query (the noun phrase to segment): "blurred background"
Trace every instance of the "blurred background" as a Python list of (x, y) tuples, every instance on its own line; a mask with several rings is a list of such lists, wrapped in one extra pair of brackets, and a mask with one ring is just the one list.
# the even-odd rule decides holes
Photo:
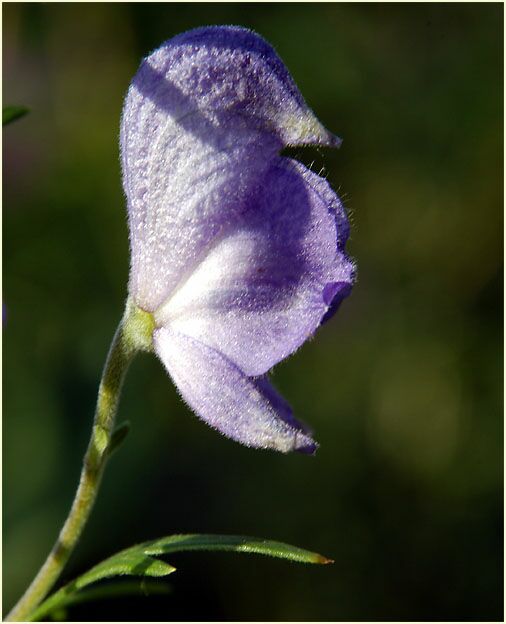
[(34, 575), (52, 545), (74, 493), (90, 429), (99, 377), (109, 343), (123, 310), (129, 266), (128, 237), (118, 155), (119, 121), (123, 97), (142, 57), (177, 32), (205, 24), (238, 24), (258, 30), (277, 50), (322, 123), (345, 140), (340, 151), (296, 150), (297, 158), (324, 172), (345, 201), (353, 227), (348, 249), (359, 265), (358, 283), (337, 314), (299, 353), (277, 367), (273, 379), (300, 418), (310, 423), (321, 446), (315, 458), (250, 450), (216, 434), (186, 409), (157, 359), (139, 355), (128, 375), (117, 422), (131, 421), (131, 434), (108, 466), (95, 511), (62, 580), (66, 582), (112, 553), (140, 541), (177, 532), (217, 532), (269, 537), (315, 550), (335, 559), (334, 566), (306, 567), (275, 560), (228, 554), (182, 554), (169, 559), (176, 567), (169, 595), (108, 600), (75, 606), (66, 617), (79, 620), (501, 620), (503, 600), (502, 458), (503, 110), (503, 5), (497, 4), (3, 4), (3, 103), (29, 106), (30, 114), (3, 129), (3, 150), (3, 591), (4, 609), (10, 608)]

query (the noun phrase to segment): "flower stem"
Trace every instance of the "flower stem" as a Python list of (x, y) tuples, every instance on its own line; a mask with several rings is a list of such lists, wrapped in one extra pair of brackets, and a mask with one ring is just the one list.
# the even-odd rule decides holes
[(129, 365), (135, 353), (141, 350), (151, 350), (151, 338), (154, 325), (152, 315), (138, 308), (129, 300), (123, 317), (114, 336), (106, 361), (99, 387), (97, 403), (91, 437), (84, 459), (78, 488), (68, 516), (52, 549), (38, 573), (19, 601), (7, 616), (6, 621), (26, 621), (37, 606), (47, 595), (55, 583), (73, 551), (77, 543), (94, 504), (107, 460), (122, 384)]

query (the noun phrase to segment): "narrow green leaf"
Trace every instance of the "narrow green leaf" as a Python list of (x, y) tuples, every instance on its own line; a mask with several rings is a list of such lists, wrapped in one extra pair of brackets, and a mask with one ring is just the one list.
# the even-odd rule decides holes
[(91, 569), (47, 598), (30, 616), (30, 621), (41, 620), (49, 613), (72, 601), (75, 594), (87, 586), (100, 580), (120, 575), (158, 577), (165, 576), (175, 571), (174, 567), (164, 562), (144, 554), (138, 547), (134, 546), (112, 556)]
[(143, 544), (143, 553), (150, 555), (159, 555), (182, 551), (204, 550), (211, 551), (230, 551), (242, 553), (260, 554), (289, 560), (302, 563), (319, 564), (326, 564), (334, 562), (319, 554), (280, 542), (245, 536), (230, 536), (206, 534), (182, 534), (171, 536)]
[(129, 421), (126, 421), (120, 425), (113, 431), (107, 452), (109, 456), (113, 454), (123, 443), (130, 430), (130, 425)]
[(49, 616), (52, 621), (59, 622), (67, 621), (68, 617), (68, 612), (66, 608), (58, 608), (51, 612)]
[(8, 106), (3, 108), (2, 125), (4, 126), (22, 117), (28, 113), (29, 109), (23, 106)]
[(172, 586), (162, 581), (150, 581), (145, 578), (141, 580), (123, 580), (87, 588), (73, 595), (69, 601), (65, 605), (89, 602), (96, 600), (115, 598), (134, 595), (148, 596), (155, 595), (169, 595), (172, 591)]
[(169, 536), (152, 541), (142, 543), (126, 549), (102, 562), (46, 599), (31, 615), (30, 620), (38, 620), (64, 606), (76, 602), (76, 594), (92, 583), (112, 576), (123, 575), (147, 577), (158, 577), (165, 576), (175, 571), (174, 567), (154, 557), (177, 552), (192, 551), (225, 551), (252, 554), (260, 554), (289, 560), (302, 563), (317, 564), (329, 564), (331, 560), (319, 554), (280, 542), (245, 536), (230, 536), (206, 534), (182, 534)]
[(138, 595), (147, 597), (154, 595), (167, 595), (171, 593), (172, 588), (169, 584), (158, 581), (149, 581), (144, 578), (140, 581), (128, 580), (113, 582), (100, 586), (83, 589), (74, 593), (70, 593), (63, 597), (55, 607), (50, 611), (46, 610), (37, 617), (49, 618), (59, 621), (67, 620), (67, 608), (74, 605), (93, 601), (127, 596)]
[(120, 575), (141, 576), (150, 576), (157, 577), (167, 575), (175, 571), (175, 568), (161, 561), (148, 556), (135, 547), (133, 547), (117, 554), (99, 564), (77, 579), (78, 589), (104, 578)]

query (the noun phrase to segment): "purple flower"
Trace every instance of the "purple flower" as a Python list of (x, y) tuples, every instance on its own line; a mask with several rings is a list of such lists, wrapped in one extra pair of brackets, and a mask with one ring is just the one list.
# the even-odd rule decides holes
[(121, 126), (123, 181), (128, 203), (131, 251), (130, 296), (138, 307), (154, 315), (153, 346), (188, 405), (210, 425), (243, 444), (255, 447), (312, 452), (317, 448), (307, 429), (294, 419), (290, 408), (265, 377), (272, 367), (299, 348), (350, 292), (354, 277), (354, 266), (343, 250), (350, 230), (343, 206), (326, 181), (295, 161), (278, 154), (287, 145), (339, 146), (340, 140), (327, 131), (307, 106), (282, 61), (260, 36), (241, 27), (203, 27), (177, 36), (163, 44), (143, 61), (126, 95)]

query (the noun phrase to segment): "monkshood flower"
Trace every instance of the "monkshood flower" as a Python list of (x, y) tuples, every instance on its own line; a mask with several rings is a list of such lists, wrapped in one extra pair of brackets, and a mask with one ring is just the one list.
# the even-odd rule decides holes
[(125, 311), (112, 341), (100, 381), (93, 426), (74, 500), (55, 544), (27, 589), (7, 616), (7, 621), (33, 621), (45, 618), (67, 604), (74, 593), (96, 581), (118, 575), (166, 576), (176, 569), (154, 556), (186, 549), (256, 552), (308, 563), (330, 563), (329, 558), (282, 543), (237, 536), (188, 535), (170, 536), (136, 545), (106, 559), (47, 598), (77, 544), (92, 509), (108, 458), (119, 447), (128, 431), (128, 424), (114, 426), (124, 375), (137, 351), (155, 350), (186, 402), (204, 421), (231, 438), (249, 446), (312, 453), (317, 447), (308, 430), (293, 417), (291, 409), (266, 378), (271, 368), (299, 348), (330, 317), (352, 288), (355, 267), (343, 250), (350, 230), (343, 206), (326, 181), (292, 159), (279, 156), (285, 145), (339, 146), (340, 140), (322, 127), (304, 101), (283, 63), (263, 38), (238, 27), (210, 27), (191, 31), (170, 39), (143, 61), (126, 95), (121, 126), (123, 182), (127, 198), (131, 251), (130, 289)]
[(153, 318), (152, 345), (184, 399), (200, 418), (227, 436), (248, 446), (311, 453), (317, 448), (308, 430), (293, 417), (291, 409), (265, 377), (272, 367), (298, 349), (335, 310), (351, 290), (355, 267), (344, 251), (350, 228), (343, 206), (326, 181), (296, 161), (279, 155), (283, 147), (305, 145), (338, 146), (341, 140), (326, 131), (307, 106), (289, 73), (271, 46), (258, 35), (242, 27), (202, 27), (169, 39), (143, 61), (126, 95), (121, 126), (121, 147), (124, 189), (127, 197), (131, 248), (130, 301)]

